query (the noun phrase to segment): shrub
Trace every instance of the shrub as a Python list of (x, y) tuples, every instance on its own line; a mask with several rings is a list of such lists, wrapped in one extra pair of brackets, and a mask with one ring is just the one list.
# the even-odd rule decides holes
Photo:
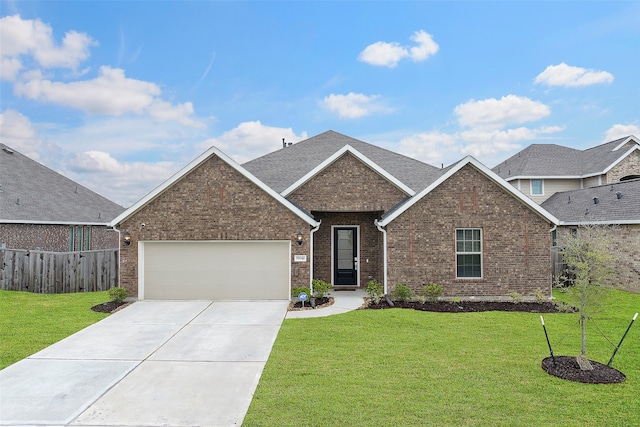
[(112, 287), (108, 292), (108, 293), (110, 300), (118, 303), (122, 303), (127, 298), (128, 294), (126, 290), (126, 289), (119, 287)]
[(298, 297), (300, 293), (304, 292), (305, 293), (309, 296), (311, 296), (311, 291), (309, 287), (297, 287), (292, 289), (292, 294), (296, 297)]
[(366, 292), (367, 292), (375, 304), (380, 303), (384, 295), (384, 290), (383, 285), (376, 280), (370, 280), (367, 284)]
[(396, 298), (400, 301), (405, 302), (410, 300), (413, 295), (413, 290), (407, 286), (403, 284), (398, 284), (395, 288), (395, 292), (394, 294)]
[(325, 297), (328, 291), (332, 286), (332, 284), (318, 279), (314, 279), (313, 281), (312, 279), (313, 290), (313, 294), (315, 298), (321, 298)]
[(427, 300), (432, 302), (436, 302), (441, 295), (442, 297), (443, 291), (443, 286), (432, 282), (424, 286), (424, 294)]
[(545, 301), (546, 299), (545, 294), (540, 290), (539, 289), (534, 292), (534, 295), (536, 302), (541, 303)]
[(506, 295), (512, 298), (512, 302), (516, 304), (521, 302), (523, 298), (523, 296), (519, 293), (515, 291), (509, 293)]

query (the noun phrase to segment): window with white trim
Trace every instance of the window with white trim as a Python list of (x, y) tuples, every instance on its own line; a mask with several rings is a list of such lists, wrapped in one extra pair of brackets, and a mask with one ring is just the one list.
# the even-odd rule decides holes
[(456, 229), (456, 278), (482, 278), (482, 234), (480, 228), (465, 228), (463, 229)]
[(544, 193), (544, 189), (543, 180), (541, 179), (535, 179), (531, 180), (531, 190), (530, 194), (533, 195), (543, 195)]

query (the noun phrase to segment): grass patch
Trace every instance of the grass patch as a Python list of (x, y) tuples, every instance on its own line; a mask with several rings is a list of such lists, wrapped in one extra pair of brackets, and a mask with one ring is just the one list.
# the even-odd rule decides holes
[[(541, 360), (549, 355), (538, 313), (493, 312), (452, 314), (395, 309), (390, 310), (362, 310), (329, 317), (285, 320), (279, 334), (244, 422), (246, 426), (294, 425), (299, 426), (395, 426), (399, 425), (532, 426), (640, 425), (638, 394), (640, 387), (640, 325), (634, 325), (612, 364), (628, 377), (622, 384), (594, 385), (570, 382), (549, 375), (540, 368)], [(634, 313), (640, 310), (640, 295), (614, 290), (605, 311), (596, 319), (597, 325), (617, 345)], [(544, 314), (555, 355), (578, 355), (580, 351), (580, 331), (575, 314)], [(606, 364), (614, 349), (589, 323), (587, 357)]]
[(99, 292), (64, 294), (38, 294), (26, 292), (8, 291), (0, 291), (0, 370), (108, 316), (108, 314), (93, 312), (90, 307), (110, 300), (106, 292)]

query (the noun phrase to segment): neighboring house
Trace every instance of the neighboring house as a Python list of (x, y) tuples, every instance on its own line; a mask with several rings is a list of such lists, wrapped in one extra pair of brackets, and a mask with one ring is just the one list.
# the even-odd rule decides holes
[(538, 291), (551, 295), (550, 232), (558, 220), (471, 156), (445, 169), (440, 169), (335, 132), (329, 131), (241, 165), (213, 146), (111, 222), (121, 233), (121, 286), (140, 299), (289, 299), (292, 287), (309, 286), (312, 279), (321, 279), (347, 289), (365, 287), (372, 278), (384, 284), (385, 293), (392, 293), (398, 283), (419, 290), (430, 281), (444, 285), (445, 296), (501, 296), (513, 291), (529, 296)]
[(586, 188), (640, 177), (640, 140), (634, 136), (629, 136), (585, 150), (579, 150), (552, 144), (533, 144), (493, 168), (494, 172), (536, 202), (541, 203), (557, 192)]
[(561, 248), (570, 233), (580, 233), (580, 226), (606, 226), (606, 233), (611, 239), (611, 250), (617, 255), (615, 284), (640, 291), (640, 179), (633, 179), (585, 189), (557, 193), (552, 196), (542, 203), (542, 207), (554, 215), (560, 221), (557, 229), (552, 233), (554, 246)]
[(109, 222), (124, 211), (122, 207), (3, 144), (0, 144), (0, 247), (11, 249), (39, 250), (57, 252), (67, 252), (85, 250), (118, 248), (118, 236), (116, 231), (106, 228)]

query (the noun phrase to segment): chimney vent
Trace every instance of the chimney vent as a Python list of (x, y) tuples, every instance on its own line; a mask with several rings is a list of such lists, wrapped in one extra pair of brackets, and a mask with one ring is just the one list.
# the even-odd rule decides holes
[(617, 193), (616, 191), (616, 196), (618, 200), (622, 198), (622, 193), (618, 191)]
[(597, 197), (595, 197), (593, 198), (594, 204), (598, 204), (599, 202), (599, 198)]

